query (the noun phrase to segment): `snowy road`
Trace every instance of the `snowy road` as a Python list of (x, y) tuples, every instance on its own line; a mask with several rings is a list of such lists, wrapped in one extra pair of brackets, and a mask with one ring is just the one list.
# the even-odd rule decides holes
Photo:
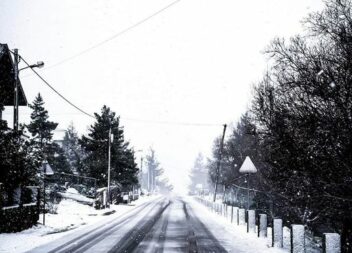
[(136, 208), (127, 214), (116, 219), (100, 225), (77, 233), (73, 233), (58, 240), (29, 251), (39, 253), (44, 252), (48, 253), (89, 252), (163, 252), (227, 252), (202, 221), (197, 216), (189, 203), (179, 197), (169, 198), (163, 197), (147, 203)]

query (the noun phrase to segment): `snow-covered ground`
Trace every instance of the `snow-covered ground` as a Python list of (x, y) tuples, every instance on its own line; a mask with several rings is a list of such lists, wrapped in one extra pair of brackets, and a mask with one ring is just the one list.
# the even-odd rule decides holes
[[(214, 234), (216, 236), (220, 234), (222, 238), (223, 237), (229, 239), (228, 237), (232, 238), (234, 242), (239, 242), (244, 245), (239, 248), (246, 248), (249, 250), (244, 252), (289, 252), (291, 244), (290, 233), (290, 229), (287, 227), (283, 227), (283, 249), (275, 248), (271, 248), (272, 242), (272, 228), (268, 227), (267, 235), (266, 239), (257, 237), (257, 233), (247, 233), (247, 226), (239, 226), (231, 223), (230, 219), (220, 215), (210, 210), (205, 206), (197, 201), (193, 198), (189, 197), (188, 200), (196, 210), (197, 214), (202, 213), (199, 216), (205, 224), (209, 224), (208, 226)], [(305, 243), (306, 245), (306, 253), (319, 253), (323, 251), (318, 248), (312, 240), (306, 237)], [(221, 225), (224, 229), (222, 230), (218, 228), (218, 230), (213, 229), (218, 225)], [(212, 202), (212, 198), (208, 197), (204, 198)], [(221, 199), (217, 199), (216, 203), (222, 203)], [(226, 240), (223, 240), (224, 245), (226, 245)], [(228, 249), (230, 249), (232, 245), (228, 245)], [(214, 219), (216, 224), (213, 223)], [(222, 240), (218, 238), (220, 241)]]
[(288, 251), (281, 249), (277, 248), (273, 248), (270, 246), (269, 239), (258, 238), (256, 233), (247, 233), (246, 226), (238, 226), (233, 224), (226, 218), (215, 213), (211, 211), (205, 206), (198, 202), (192, 197), (188, 197), (187, 201), (192, 207), (194, 211), (198, 217), (207, 227), (218, 240), (225, 248), (228, 252), (245, 253), (282, 253)]
[[(78, 230), (83, 229), (90, 225), (98, 223), (103, 223), (110, 219), (115, 219), (120, 216), (145, 203), (159, 197), (160, 196), (146, 196), (142, 197), (128, 205), (113, 205), (108, 209), (96, 210), (92, 207), (87, 205), (81, 204), (71, 199), (65, 199), (60, 202), (57, 209), (57, 214), (46, 214), (45, 219), (45, 226), (41, 225), (38, 225), (26, 230), (16, 233), (4, 233), (0, 234), (0, 252), (13, 253), (17, 253), (24, 252), (41, 245)], [(43, 219), (41, 214), (39, 222), (42, 223)]]

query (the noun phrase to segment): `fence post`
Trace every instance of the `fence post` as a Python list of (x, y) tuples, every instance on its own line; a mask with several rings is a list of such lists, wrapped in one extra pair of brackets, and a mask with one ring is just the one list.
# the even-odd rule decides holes
[(238, 225), (245, 225), (245, 209), (241, 208), (239, 209), (238, 210)]
[(282, 248), (283, 246), (283, 228), (282, 223), (283, 225), (282, 219), (275, 219), (273, 220), (272, 237), (272, 246), (275, 247)]
[(248, 210), (247, 213), (248, 220), (247, 221), (247, 233), (255, 233), (255, 228), (256, 230), (255, 225), (256, 225), (255, 222), (255, 210)]
[(267, 237), (267, 214), (259, 214), (259, 220), (258, 233), (258, 237), (263, 237), (263, 238)]
[(233, 223), (236, 225), (238, 225), (238, 207), (233, 207)]
[(341, 238), (339, 234), (337, 233), (324, 233), (323, 240), (323, 253), (340, 253), (341, 251)]
[(231, 223), (233, 223), (233, 213), (234, 209), (233, 211), (233, 206), (231, 204)]
[(298, 225), (295, 224), (291, 225), (291, 253), (304, 253), (305, 251), (305, 229), (303, 225)]

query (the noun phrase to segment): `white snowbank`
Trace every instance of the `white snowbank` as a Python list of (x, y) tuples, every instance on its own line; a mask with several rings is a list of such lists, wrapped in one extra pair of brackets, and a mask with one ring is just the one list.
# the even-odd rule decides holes
[(72, 188), (68, 188), (66, 192), (62, 193), (63, 192), (59, 192), (57, 193), (63, 197), (63, 198), (70, 199), (86, 204), (88, 204), (92, 205), (94, 202), (94, 200), (90, 198), (88, 198), (80, 194), (79, 193), (76, 189)]
[(249, 253), (280, 253), (287, 252), (286, 250), (277, 248), (272, 248), (269, 242), (269, 238), (258, 238), (255, 233), (247, 233), (247, 228), (245, 225), (239, 226), (232, 223), (225, 217), (222, 216), (210, 211), (207, 207), (203, 205), (198, 202), (193, 198), (189, 197), (187, 201), (191, 206), (200, 219), (212, 233), (221, 243), (225, 248), (228, 252)]

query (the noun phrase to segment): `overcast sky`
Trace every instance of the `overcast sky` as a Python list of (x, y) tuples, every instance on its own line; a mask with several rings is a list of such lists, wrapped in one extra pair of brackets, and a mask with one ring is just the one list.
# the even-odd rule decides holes
[[(289, 37), (303, 31), (300, 21), (310, 12), (322, 9), (322, 0), (254, 0), (250, 1), (226, 0), (181, 0), (152, 18), (107, 42), (71, 60), (63, 61), (123, 31), (173, 2), (162, 0), (0, 0), (0, 43), (7, 43), (11, 49), (18, 48), (21, 55), (31, 63), (41, 60), (45, 62), (46, 68), (38, 70), (50, 83), (75, 104), (90, 113), (98, 112), (105, 103), (120, 116), (127, 138), (135, 148), (147, 151), (151, 145), (155, 150), (159, 160), (177, 191), (183, 190), (188, 181), (188, 174), (196, 156), (200, 151), (206, 156), (210, 155), (213, 140), (222, 132), (222, 123), (234, 124), (247, 109), (251, 98), (252, 85), (260, 79), (267, 67), (263, 51), (274, 37)], [(72, 120), (80, 134), (84, 134), (93, 120), (77, 111), (62, 100), (27, 70), (21, 73), (21, 80), (28, 100), (32, 102), (38, 91), (43, 95), (51, 120), (59, 122), (59, 129), (65, 129)], [(30, 109), (20, 108), (20, 122), (28, 122)], [(12, 108), (5, 108), (5, 117), (12, 126)], [(213, 126), (193, 126), (194, 123), (205, 123)], [(174, 122), (187, 124), (170, 124)], [(56, 138), (62, 137), (57, 133)]]

